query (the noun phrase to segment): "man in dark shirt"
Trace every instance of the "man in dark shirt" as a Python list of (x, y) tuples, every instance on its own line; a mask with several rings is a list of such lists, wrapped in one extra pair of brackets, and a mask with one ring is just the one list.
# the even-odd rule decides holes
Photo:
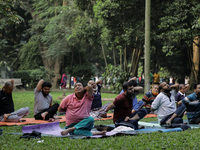
[(124, 84), (123, 82), (123, 87), (124, 93), (123, 93), (116, 97), (113, 103), (109, 105), (106, 111), (106, 112), (111, 109), (114, 109), (113, 123), (114, 122), (116, 127), (121, 125), (124, 124), (122, 123), (127, 124), (125, 123), (130, 124), (132, 125), (130, 126), (136, 130), (138, 129), (138, 121), (144, 117), (147, 113), (146, 109), (143, 108), (138, 110), (133, 113), (132, 112), (132, 102), (134, 95), (134, 86), (129, 82), (125, 82)]
[(0, 122), (6, 121), (9, 122), (19, 122), (21, 118), (29, 114), (29, 108), (27, 107), (22, 108), (16, 111), (14, 111), (14, 105), (12, 97), (12, 93), (14, 85), (14, 81), (12, 78), (10, 81), (6, 82), (1, 91), (0, 92)]
[(111, 103), (106, 103), (106, 104), (102, 106), (101, 94), (101, 90), (100, 92), (102, 85), (102, 81), (101, 79), (99, 80), (96, 82), (95, 82), (92, 80), (91, 79), (88, 83), (89, 86), (90, 84), (93, 88), (93, 97), (94, 97), (92, 102), (90, 116), (92, 116), (94, 118), (100, 118), (102, 117), (107, 118), (107, 113), (105, 111), (107, 108)]
[(185, 85), (184, 84), (180, 84), (179, 86), (179, 90), (175, 97), (175, 102), (176, 100), (177, 106), (177, 108), (181, 106), (179, 105), (177, 105), (179, 104), (177, 103), (186, 97), (186, 93), (189, 87), (189, 84)]

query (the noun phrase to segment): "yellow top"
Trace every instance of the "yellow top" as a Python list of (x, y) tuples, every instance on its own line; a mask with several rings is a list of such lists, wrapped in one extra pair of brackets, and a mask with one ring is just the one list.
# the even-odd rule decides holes
[(160, 76), (157, 72), (157, 75), (155, 72), (153, 76), (154, 78), (154, 83), (159, 83), (159, 80)]

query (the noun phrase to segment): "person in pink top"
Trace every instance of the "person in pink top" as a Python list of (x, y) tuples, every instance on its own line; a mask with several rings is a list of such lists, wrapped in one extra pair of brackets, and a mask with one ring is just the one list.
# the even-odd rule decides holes
[(79, 82), (77, 82), (74, 87), (74, 89), (75, 93), (67, 96), (67, 97), (63, 99), (58, 109), (59, 112), (66, 112), (65, 119), (66, 117), (66, 125), (65, 130), (61, 132), (61, 135), (67, 135), (69, 132), (69, 134), (78, 135), (88, 136), (97, 135), (104, 135), (105, 133), (105, 131), (99, 132), (93, 132), (92, 134), (91, 129), (93, 128), (94, 122), (94, 118), (89, 116), (91, 115), (90, 114), (91, 106), (93, 98), (93, 89), (91, 85), (89, 85), (85, 87), (83, 87), (83, 84)]

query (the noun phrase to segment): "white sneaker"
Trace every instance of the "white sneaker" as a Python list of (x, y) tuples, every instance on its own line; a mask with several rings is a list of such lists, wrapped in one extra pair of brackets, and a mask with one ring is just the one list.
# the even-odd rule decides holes
[(60, 88), (61, 90), (61, 85)]

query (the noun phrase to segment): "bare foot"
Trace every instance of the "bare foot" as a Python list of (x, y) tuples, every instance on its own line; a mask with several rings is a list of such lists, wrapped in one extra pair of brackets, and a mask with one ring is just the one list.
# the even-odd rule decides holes
[(45, 118), (48, 113), (49, 112), (45, 112), (41, 114), (41, 116), (43, 119), (44, 121), (45, 119)]
[(4, 122), (8, 117), (12, 114), (4, 114)]
[(127, 116), (124, 120), (125, 121), (127, 121), (131, 118)]
[(93, 135), (106, 135), (106, 131), (102, 131), (100, 132), (92, 132)]
[(167, 122), (166, 120), (166, 124), (171, 125), (171, 121), (170, 118)]
[(62, 135), (66, 135), (71, 132), (72, 132), (77, 128), (73, 127), (71, 128), (69, 128), (63, 131), (61, 131), (61, 135), (64, 136)]

